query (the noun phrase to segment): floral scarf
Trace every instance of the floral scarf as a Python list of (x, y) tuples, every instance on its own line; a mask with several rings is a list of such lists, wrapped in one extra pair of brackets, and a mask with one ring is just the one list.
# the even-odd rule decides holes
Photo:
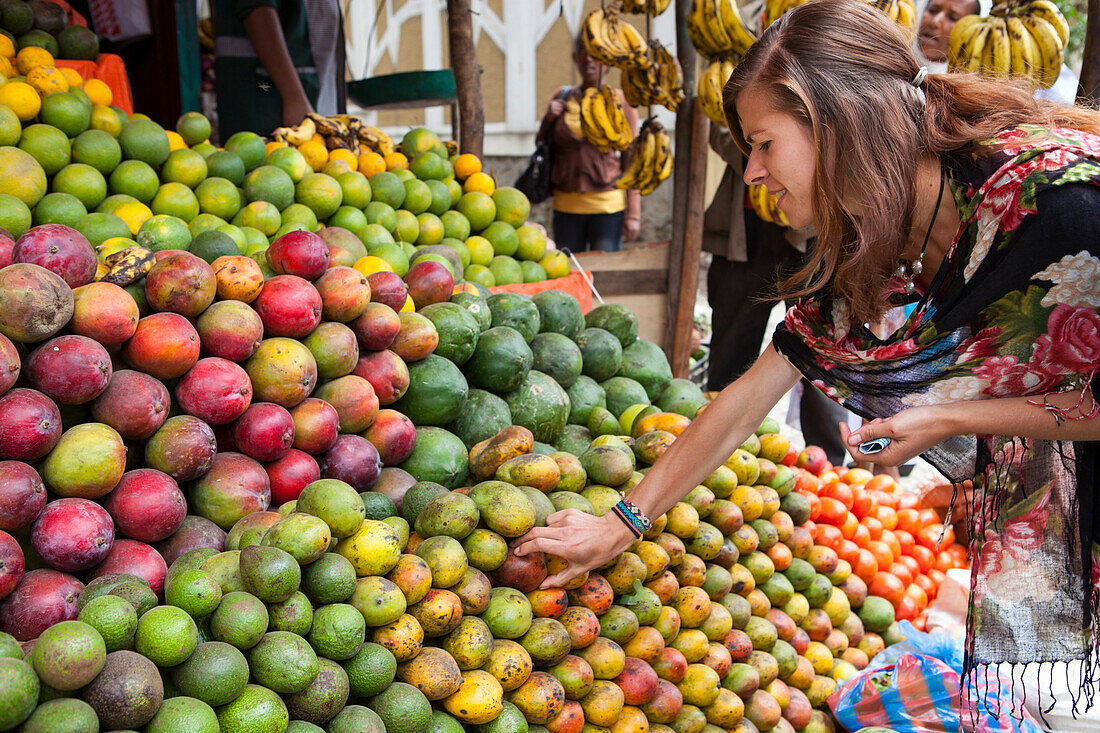
[[(1100, 137), (1073, 130), (1027, 127), (1005, 131), (971, 154), (947, 156), (943, 160), (962, 225), (940, 269), (904, 324), (886, 339), (877, 338), (866, 326), (849, 323), (844, 303), (820, 295), (793, 306), (774, 335), (774, 345), (816, 385), (847, 408), (867, 418), (887, 417), (911, 406), (1042, 394), (1091, 383), (1100, 361)], [(972, 591), (966, 643), (966, 672), (997, 663), (1021, 664), (1085, 660), (1083, 681), (1072, 702), (1091, 704), (1100, 664), (1097, 655), (1100, 545), (1094, 543), (1100, 523), (1095, 502), (1097, 454), (1096, 442), (1061, 442), (983, 435), (953, 437), (923, 455), (958, 488), (973, 486), (967, 507), (972, 565)]]

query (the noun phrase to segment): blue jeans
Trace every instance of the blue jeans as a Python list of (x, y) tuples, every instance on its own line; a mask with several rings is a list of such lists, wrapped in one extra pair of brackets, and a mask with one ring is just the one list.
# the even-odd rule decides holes
[(558, 248), (567, 248), (573, 252), (596, 251), (614, 252), (620, 250), (622, 242), (622, 228), (625, 211), (605, 214), (578, 214), (555, 211), (553, 213), (553, 237)]

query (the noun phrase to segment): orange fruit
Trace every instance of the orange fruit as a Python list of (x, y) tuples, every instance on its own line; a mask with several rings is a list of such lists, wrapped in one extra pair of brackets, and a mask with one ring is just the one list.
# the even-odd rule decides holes
[(346, 163), (352, 172), (358, 170), (358, 159), (356, 155), (350, 151), (342, 148), (338, 148), (329, 152), (329, 161), (341, 161)]
[(26, 76), (27, 83), (31, 85), (40, 96), (44, 96), (58, 92), (68, 91), (69, 85), (63, 74), (55, 68), (50, 66), (37, 66), (29, 70)]
[(385, 161), (379, 153), (369, 150), (360, 154), (357, 161), (357, 170), (368, 178), (377, 173), (386, 170), (386, 166)]
[(41, 99), (33, 87), (25, 82), (10, 82), (0, 87), (0, 104), (8, 107), (14, 112), (21, 122), (28, 122), (37, 116), (41, 108)]
[(6, 35), (0, 34), (0, 57), (10, 59), (14, 57), (16, 52), (15, 47), (11, 39)]
[(458, 156), (454, 163), (454, 168), (455, 176), (458, 180), (463, 181), (471, 175), (481, 172), (482, 168), (482, 164), (479, 158), (475, 155), (471, 153), (465, 153)]
[(15, 58), (16, 62), (16, 67), (20, 74), (25, 75), (32, 69), (39, 66), (55, 67), (55, 62), (53, 57), (47, 50), (37, 47), (29, 46), (20, 50)]
[(404, 154), (398, 152), (394, 152), (384, 156), (384, 160), (387, 170), (400, 169), (408, 169), (408, 160)]
[(75, 69), (68, 67), (61, 67), (59, 70), (71, 87), (81, 87), (85, 81)]
[(463, 187), (464, 192), (480, 192), (491, 196), (495, 190), (495, 183), (492, 177), (485, 173), (481, 172), (472, 173), (464, 182)]
[(298, 147), (299, 152), (301, 153), (314, 172), (320, 172), (329, 160), (329, 152), (323, 142), (319, 142), (315, 140), (310, 140)]
[(184, 149), (188, 147), (180, 134), (173, 130), (165, 130), (169, 140), (169, 147), (170, 151), (174, 151)]
[(87, 79), (83, 85), (83, 90), (88, 96), (93, 105), (110, 106), (113, 101), (113, 95), (111, 89), (106, 83), (99, 79)]
[(287, 143), (279, 141), (268, 141), (266, 144), (266, 150), (267, 154), (269, 154), (276, 149), (288, 147)]

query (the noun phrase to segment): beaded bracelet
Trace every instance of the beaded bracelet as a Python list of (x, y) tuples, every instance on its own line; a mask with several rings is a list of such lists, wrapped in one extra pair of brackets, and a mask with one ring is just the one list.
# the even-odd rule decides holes
[(624, 497), (620, 502), (628, 512), (636, 518), (641, 524), (643, 531), (647, 531), (652, 528), (652, 523), (650, 519), (632, 502), (628, 498)]
[(625, 506), (622, 500), (611, 508), (614, 513), (628, 528), (634, 536), (638, 539), (642, 538), (644, 532), (641, 521), (634, 516)]

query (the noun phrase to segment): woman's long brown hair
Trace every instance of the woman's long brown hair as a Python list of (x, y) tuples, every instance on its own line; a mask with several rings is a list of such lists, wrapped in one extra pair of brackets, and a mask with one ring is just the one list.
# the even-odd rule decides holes
[(779, 297), (795, 298), (812, 294), (826, 287), (848, 304), (854, 323), (873, 323), (888, 309), (884, 292), (914, 227), (928, 224), (913, 221), (917, 164), (922, 155), (964, 152), (1001, 131), (1024, 123), (1069, 127), (1100, 134), (1100, 113), (1080, 107), (1065, 107), (1033, 98), (1033, 88), (1022, 84), (992, 81), (975, 75), (929, 74), (918, 91), (910, 82), (920, 70), (903, 30), (876, 8), (860, 0), (812, 0), (789, 11), (763, 34), (735, 69), (724, 90), (724, 109), (733, 137), (747, 156), (749, 151), (735, 106), (740, 93), (767, 95), (771, 108), (792, 115), (810, 130), (817, 150), (813, 207), (817, 238), (812, 255), (802, 269), (779, 283)]

